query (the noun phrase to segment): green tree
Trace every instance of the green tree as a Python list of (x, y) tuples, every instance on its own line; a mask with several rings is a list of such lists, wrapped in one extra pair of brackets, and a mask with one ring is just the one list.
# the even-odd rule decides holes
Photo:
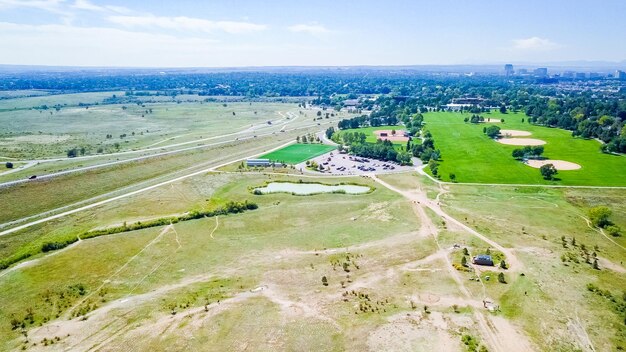
[(11, 169), (14, 167), (13, 163), (9, 162), (6, 162), (5, 165), (6, 168)]
[(464, 255), (461, 260), (461, 264), (463, 267), (467, 267), (467, 257)]
[(498, 275), (498, 282), (505, 284), (506, 284), (506, 280), (504, 274), (505, 273), (500, 272)]
[(492, 126), (487, 127), (485, 131), (488, 137), (493, 138), (497, 137), (499, 135), (500, 131), (500, 127), (494, 125), (490, 125)]
[(596, 259), (598, 258), (594, 259), (593, 266), (594, 269), (599, 270), (600, 270), (598, 263), (598, 259)]
[(607, 225), (606, 228), (607, 233), (612, 236), (615, 237), (621, 236), (621, 228), (615, 225)]
[(429, 167), (431, 171), (434, 176), (437, 176), (438, 172), (438, 166), (439, 166), (438, 162), (432, 159), (428, 162), (428, 167)]
[(328, 280), (326, 276), (323, 276), (321, 280), (323, 285), (326, 286), (328, 286)]
[(505, 114), (507, 113), (507, 109), (505, 105), (503, 105), (505, 104), (501, 105), (499, 109), (500, 113)]
[(450, 181), (455, 182), (456, 178), (456, 175), (454, 173), (450, 173), (449, 176)]
[(554, 177), (558, 172), (554, 165), (552, 164), (545, 164), (540, 167), (540, 172), (544, 179), (547, 180), (552, 180)]
[(589, 217), (591, 221), (594, 226), (603, 228), (608, 226), (612, 224), (609, 218), (612, 212), (611, 209), (605, 206), (597, 206), (590, 209), (588, 213)]
[(515, 160), (519, 160), (523, 159), (524, 155), (525, 155), (523, 150), (518, 148), (519, 149), (514, 149), (512, 153), (513, 158), (517, 159)]
[(500, 268), (504, 269), (508, 269), (508, 267), (505, 261), (506, 260), (501, 260), (500, 264)]
[(411, 158), (411, 154), (405, 151), (399, 151), (396, 156), (396, 161), (400, 163), (402, 165), (411, 165), (412, 163)]

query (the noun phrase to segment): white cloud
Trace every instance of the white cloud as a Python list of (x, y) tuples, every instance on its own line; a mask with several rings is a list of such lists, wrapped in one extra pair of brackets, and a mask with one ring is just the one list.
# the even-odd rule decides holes
[(47, 11), (49, 12), (65, 14), (61, 7), (65, 2), (65, 0), (0, 0), (0, 11), (2, 10), (16, 8), (32, 8)]
[(186, 30), (206, 32), (210, 32), (221, 31), (234, 34), (262, 31), (268, 28), (266, 25), (252, 23), (248, 22), (226, 21), (215, 21), (197, 18), (192, 18), (183, 16), (175, 17), (149, 16), (110, 16), (106, 18), (111, 22), (127, 27), (153, 27), (183, 31)]
[(83, 27), (68, 25), (30, 25), (0, 22), (0, 64), (84, 66), (183, 67), (247, 66), (285, 64), (298, 61), (287, 61), (294, 52), (306, 58), (314, 57), (314, 51), (295, 50), (287, 45), (269, 46), (254, 43), (238, 44), (227, 41), (223, 42), (207, 38), (184, 35), (178, 36), (168, 34), (140, 32), (116, 28), (96, 27)]
[(330, 30), (323, 26), (318, 24), (299, 24), (288, 27), (289, 31), (300, 33), (309, 33), (307, 34), (317, 35), (330, 33)]
[(520, 50), (533, 50), (537, 51), (544, 50), (552, 50), (561, 46), (553, 42), (548, 39), (537, 37), (531, 37), (524, 39), (518, 39), (513, 41), (513, 48)]
[(74, 4), (70, 7), (83, 10), (96, 11), (105, 11), (106, 9), (100, 6), (94, 4), (87, 0), (76, 0)]
[(75, 0), (74, 4), (70, 6), (75, 9), (82, 10), (100, 12), (113, 12), (123, 14), (127, 14), (133, 12), (127, 8), (120, 6), (114, 6), (110, 5), (100, 6), (93, 3), (88, 0)]

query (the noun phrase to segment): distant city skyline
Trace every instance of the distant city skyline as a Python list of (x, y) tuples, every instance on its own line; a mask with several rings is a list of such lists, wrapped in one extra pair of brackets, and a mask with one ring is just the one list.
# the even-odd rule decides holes
[(616, 0), (598, 1), (475, 1), (395, 1), (383, 4), (370, 0), (351, 3), (346, 1), (294, 2), (285, 0), (262, 2), (248, 0), (199, 2), (195, 1), (79, 0), (0, 0), (0, 64), (25, 65), (147, 67), (321, 66), (396, 65), (462, 65), (501, 64), (528, 65), (586, 61), (592, 67), (595, 61), (623, 64), (626, 57), (626, 45), (621, 45), (626, 26), (621, 17), (626, 11), (626, 2)]

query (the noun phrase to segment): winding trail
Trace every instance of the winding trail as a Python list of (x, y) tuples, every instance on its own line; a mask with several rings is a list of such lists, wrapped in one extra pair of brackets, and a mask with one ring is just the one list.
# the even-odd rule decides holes
[(509, 266), (509, 271), (518, 271), (523, 266), (510, 249), (504, 247), (498, 243), (485, 236), (468, 226), (444, 212), (438, 203), (438, 200), (441, 194), (448, 192), (441, 188), (442, 191), (438, 194), (435, 201), (430, 200), (427, 196), (425, 192), (415, 191), (411, 192), (401, 190), (383, 181), (374, 174), (366, 175), (387, 188), (402, 195), (406, 198), (418, 204), (424, 205), (448, 222), (452, 223), (480, 239), (501, 252), (506, 256)]
[[(512, 252), (492, 240), (472, 229), (445, 213), (438, 205), (439, 196), (446, 192), (442, 186), (434, 204), (423, 191), (415, 192), (402, 191), (381, 180), (373, 174), (368, 176), (380, 184), (412, 201), (414, 210), (422, 223), (422, 230), (431, 233), (438, 249), (436, 254), (444, 259), (447, 271), (467, 300), (476, 300), (463, 283), (463, 279), (453, 267), (445, 250), (438, 241), (438, 230), (423, 208), (429, 208), (442, 218), (459, 226), (468, 232), (493, 246), (505, 254), (510, 264), (510, 268), (514, 267), (518, 269), (522, 266)], [(499, 324), (495, 324), (492, 319), (479, 310), (474, 310), (473, 316), (477, 322), (481, 334), (492, 351), (503, 352), (520, 352), (533, 351), (532, 347), (526, 338), (514, 330), (507, 320), (499, 320)], [(484, 285), (483, 283), (483, 295), (487, 294)]]
[(218, 229), (219, 225), (219, 216), (215, 215), (217, 216), (215, 216), (216, 222), (214, 229), (211, 231), (210, 235), (211, 239), (214, 239), (214, 232)]
[(615, 245), (626, 251), (626, 247), (623, 246), (618, 243), (609, 237), (601, 228), (599, 229), (593, 226), (591, 222), (588, 218), (578, 215), (583, 219), (584, 219), (587, 224), (588, 227), (604, 236), (604, 237)]

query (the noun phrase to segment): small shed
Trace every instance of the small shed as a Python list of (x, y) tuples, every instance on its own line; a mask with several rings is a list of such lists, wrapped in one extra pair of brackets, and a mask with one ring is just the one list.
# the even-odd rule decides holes
[(478, 255), (474, 257), (472, 263), (474, 264), (488, 266), (492, 266), (495, 264), (494, 263), (490, 255)]

